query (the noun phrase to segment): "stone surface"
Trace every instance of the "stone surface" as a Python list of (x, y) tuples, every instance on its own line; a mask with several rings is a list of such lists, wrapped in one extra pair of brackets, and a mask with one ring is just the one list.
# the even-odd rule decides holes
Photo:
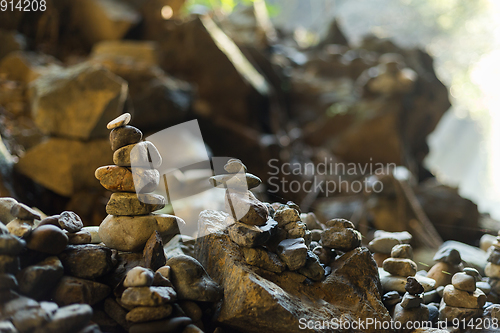
[[(302, 284), (303, 280), (294, 280), (286, 271), (281, 274), (256, 272), (253, 266), (246, 264), (238, 246), (230, 240), (227, 234), (217, 226), (223, 224), (225, 215), (205, 211), (200, 214), (199, 227), (206, 236), (199, 238), (196, 244), (196, 256), (215, 280), (224, 288), (224, 301), (215, 318), (220, 323), (245, 332), (301, 332), (298, 319), (303, 318), (320, 321), (343, 317), (352, 320), (371, 318), (382, 321), (390, 321), (390, 316), (381, 301), (377, 268), (368, 249), (358, 248), (339, 257), (332, 265), (332, 272), (321, 282), (317, 282), (310, 286)], [(381, 332), (372, 327), (366, 332)]]
[(165, 204), (164, 196), (152, 194), (122, 193), (118, 192), (112, 194), (106, 206), (106, 212), (111, 215), (118, 215), (116, 216), (126, 215), (131, 216), (146, 215), (154, 211), (164, 208)]
[[(83, 189), (94, 188), (101, 188), (95, 180), (93, 173), (94, 170), (103, 165), (110, 164), (111, 160), (109, 152), (109, 144), (108, 140), (104, 139), (85, 141), (72, 140), (61, 138), (52, 137), (44, 141), (32, 148), (28, 150), (15, 166), (19, 172), (45, 187), (63, 196), (69, 196)], [(65, 105), (61, 110), (65, 109), (69, 106)], [(91, 107), (85, 103), (85, 107)], [(49, 159), (45, 158), (48, 156), (52, 157)]]
[(142, 306), (148, 306), (152, 307), (159, 306), (172, 302), (176, 300), (176, 293), (174, 289), (170, 287), (129, 287), (122, 293), (121, 301), (124, 305), (133, 307)]
[(58, 309), (51, 318), (50, 322), (40, 329), (35, 332), (39, 333), (51, 332), (66, 333), (77, 332), (89, 322), (91, 318), (93, 313), (92, 309), (89, 305), (85, 304), (75, 304), (73, 305), (66, 306)]
[(160, 176), (158, 171), (154, 169), (142, 168), (134, 168), (133, 173), (130, 168), (116, 166), (114, 165), (99, 167), (95, 172), (95, 176), (100, 182), (102, 186), (108, 190), (113, 191), (141, 193), (146, 193), (153, 192), (158, 186), (160, 180)]
[(16, 203), (18, 204), (13, 205), (11, 209), (11, 213), (13, 216), (18, 218), (22, 220), (36, 220), (34, 219), (40, 220), (41, 218), (40, 214), (36, 211), (30, 207), (26, 205), (21, 203)]
[(325, 274), (325, 270), (321, 264), (318, 257), (311, 251), (308, 251), (305, 265), (300, 268), (297, 272), (303, 275), (314, 281), (320, 281), (324, 278)]
[(413, 258), (413, 250), (410, 244), (398, 244), (393, 247), (391, 251), (391, 257), (394, 258), (410, 259), (411, 261)]
[(476, 289), (476, 279), (472, 276), (465, 273), (456, 273), (452, 278), (452, 285), (457, 289), (463, 291), (470, 292), (474, 292)]
[(245, 173), (247, 172), (247, 168), (246, 167), (241, 160), (233, 158), (230, 158), (224, 166), (224, 170), (229, 173), (231, 174), (240, 172)]
[(486, 296), (481, 290), (477, 289), (472, 293), (470, 293), (456, 289), (453, 285), (448, 285), (444, 288), (443, 295), (443, 299), (447, 306), (465, 308), (471, 309), (475, 308), (479, 309), (483, 308), (483, 307), (486, 302)]
[(215, 302), (222, 298), (222, 288), (215, 282), (211, 278), (207, 273), (204, 268), (197, 260), (192, 257), (183, 255), (170, 258), (166, 263), (170, 268), (170, 279), (174, 286), (179, 300), (189, 300), (207, 302)]
[(488, 282), (483, 281), (480, 281), (476, 282), (476, 288), (481, 290), (482, 291), (488, 296), (490, 293), (492, 289)]
[(104, 243), (109, 247), (122, 251), (138, 251), (143, 249), (147, 241), (155, 231), (158, 231), (162, 237), (170, 239), (174, 234), (178, 232), (178, 223), (184, 223), (180, 218), (166, 214), (151, 214), (153, 215), (138, 216), (134, 217), (130, 216), (118, 216), (108, 215), (101, 224), (99, 230), (99, 236)]
[[(397, 304), (394, 309), (393, 320), (397, 322), (401, 323), (401, 327), (406, 328), (406, 323), (413, 323), (413, 325), (417, 325), (417, 322), (421, 322), (420, 323), (428, 321), (429, 317), (429, 310), (426, 306), (421, 304), (420, 306), (413, 308), (403, 308), (401, 304)], [(401, 332), (410, 332), (413, 330), (402, 329)]]
[(328, 247), (345, 252), (350, 251), (357, 247), (361, 245), (361, 235), (358, 231), (351, 228), (346, 228), (341, 230), (334, 228), (327, 228), (323, 233), (321, 239), (322, 245)]
[(58, 254), (62, 252), (66, 247), (68, 243), (68, 238), (64, 232), (59, 228), (52, 225), (43, 225), (33, 230), (27, 242), (27, 248), (41, 252), (51, 254)]
[[(107, 129), (112, 130), (121, 127), (123, 127), (129, 124), (131, 119), (131, 114), (129, 113), (125, 113), (121, 115), (110, 121), (107, 125)], [(141, 133), (141, 137), (142, 139), (142, 135)]]
[(143, 141), (138, 143), (125, 146), (115, 151), (113, 155), (113, 161), (115, 165), (130, 167), (130, 166), (137, 167), (142, 167), (157, 168), (161, 166), (162, 162), (162, 158), (159, 153), (157, 149), (151, 142), (147, 141)]
[(1, 275), (0, 273), (0, 291), (3, 290), (11, 289), (16, 290), (18, 289), (18, 282), (15, 276), (14, 275), (2, 273)]
[(143, 135), (141, 131), (137, 128), (132, 126), (124, 126), (113, 129), (110, 133), (110, 137), (111, 149), (114, 151), (118, 149), (128, 145), (137, 143), (141, 141)]
[(0, 63), (0, 70), (9, 80), (20, 81), (26, 83), (30, 83), (41, 76), (49, 73), (60, 68), (58, 64), (61, 64), (54, 57), (44, 54), (35, 52), (19, 51), (11, 53), (4, 57)]
[(323, 265), (329, 265), (335, 257), (335, 252), (328, 248), (325, 248), (321, 246), (317, 246), (313, 249), (313, 253), (315, 253), (318, 257), (318, 258)]
[(23, 332), (31, 332), (36, 328), (42, 326), (50, 320), (49, 316), (42, 308), (36, 307), (34, 308), (24, 309), (16, 312), (12, 317), (11, 320), (14, 325), (18, 331)]
[(267, 206), (255, 198), (252, 192), (248, 191), (242, 193), (237, 191), (227, 190), (225, 198), (225, 206), (226, 212), (232, 216), (236, 220), (242, 223), (259, 226), (263, 225), (266, 223), (268, 216), (268, 211)]
[(499, 250), (495, 248), (494, 249), (489, 255), (487, 261), (493, 263), (491, 264), (500, 265), (500, 250)]
[(90, 232), (90, 231), (83, 229), (79, 231), (74, 233), (67, 233), (69, 245), (70, 244), (75, 245), (88, 244), (92, 243), (92, 236)]
[(66, 272), (70, 275), (84, 279), (95, 279), (104, 275), (111, 271), (116, 264), (113, 252), (110, 248), (104, 246), (91, 244), (84, 245), (69, 245), (59, 256)]
[(81, 219), (76, 213), (69, 211), (63, 211), (59, 216), (58, 222), (62, 229), (64, 229), (68, 231), (69, 232), (76, 232), (80, 231), (83, 226), (83, 223)]
[(97, 244), (101, 243), (101, 241), (98, 233), (99, 231), (99, 227), (97, 226), (88, 226), (83, 228), (82, 227), (82, 231), (87, 231), (90, 233), (91, 237), (91, 243), (93, 244)]
[(105, 299), (104, 304), (104, 310), (106, 314), (110, 317), (123, 328), (127, 330), (129, 329), (130, 325), (126, 320), (127, 310), (117, 303), (117, 301), (113, 298), (110, 297)]
[(152, 307), (148, 306), (149, 307), (137, 307), (128, 312), (126, 316), (126, 320), (133, 323), (153, 321), (162, 319), (168, 317), (172, 312), (172, 305), (167, 304), (163, 306)]
[(395, 276), (403, 276), (401, 277), (414, 276), (417, 271), (417, 267), (416, 263), (409, 259), (389, 258), (383, 261), (383, 269), (389, 273)]
[(466, 308), (454, 307), (446, 305), (444, 302), (441, 302), (439, 310), (439, 321), (446, 321), (450, 323), (455, 319), (459, 321), (465, 320), (465, 322), (469, 322), (472, 318), (478, 318), (482, 315), (483, 311), (482, 309), (472, 308), (470, 309)]
[(419, 308), (421, 303), (422, 303), (422, 299), (420, 296), (412, 295), (408, 293), (405, 293), (400, 304), (402, 308), (406, 309)]
[[(488, 254), (484, 251), (474, 246), (469, 245), (461, 242), (453, 241), (445, 241), (441, 246), (437, 254), (436, 255), (442, 251), (448, 251), (448, 249), (456, 249), (460, 254), (460, 256), (466, 267), (467, 266), (472, 267), (478, 270), (480, 274), (483, 274), (483, 270), (487, 263)], [(466, 236), (470, 238), (470, 235)]]
[(60, 306), (73, 304), (76, 303), (85, 303), (90, 305), (94, 305), (107, 297), (111, 293), (111, 289), (106, 285), (92, 281), (68, 276), (64, 276), (59, 282), (52, 294), (53, 300)]
[(26, 245), (25, 241), (13, 235), (7, 234), (3, 234), (5, 235), (0, 235), (0, 254), (15, 255), (17, 255), (21, 253), (24, 249)]
[(203, 315), (203, 310), (195, 303), (196, 302), (183, 300), (178, 302), (179, 305), (184, 313), (195, 322), (197, 322), (201, 320)]
[(250, 248), (244, 247), (242, 249), (245, 260), (247, 264), (258, 267), (276, 273), (281, 273), (286, 269), (286, 265), (282, 262), (277, 254), (267, 251), (261, 248)]
[(296, 239), (287, 239), (280, 242), (277, 249), (277, 253), (280, 258), (287, 266), (291, 271), (296, 270), (304, 266), (306, 262), (308, 249), (303, 238), (298, 238)]
[(165, 265), (166, 261), (165, 250), (164, 252), (163, 243), (160, 235), (156, 230), (150, 237), (146, 243), (143, 251), (144, 265), (146, 268), (150, 268), (154, 271)]
[(270, 237), (270, 233), (265, 232), (258, 227), (254, 225), (249, 225), (239, 222), (235, 222), (227, 228), (229, 236), (233, 242), (241, 246), (246, 247), (254, 247), (262, 245), (266, 243)]
[(152, 270), (142, 267), (138, 266), (131, 269), (127, 274), (123, 284), (124, 287), (148, 287), (152, 285), (154, 275)]
[(31, 90), (32, 98), (32, 115), (37, 126), (46, 134), (63, 137), (75, 138), (87, 140), (91, 138), (107, 136), (105, 124), (121, 113), (127, 93), (127, 85), (125, 81), (102, 67), (84, 63), (64, 69), (56, 70), (41, 77), (33, 83)]
[(48, 257), (48, 258), (34, 265), (26, 267), (18, 273), (19, 289), (22, 294), (38, 300), (41, 299), (57, 285), (64, 273), (64, 269), (60, 260), (56, 257)]

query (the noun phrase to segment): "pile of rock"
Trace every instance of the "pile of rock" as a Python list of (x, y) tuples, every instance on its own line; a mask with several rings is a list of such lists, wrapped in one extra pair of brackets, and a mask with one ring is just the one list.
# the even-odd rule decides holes
[(409, 232), (405, 231), (401, 232), (389, 232), (381, 230), (375, 231), (373, 240), (369, 242), (367, 247), (373, 254), (373, 256), (379, 267), (382, 267), (384, 260), (390, 257), (392, 248), (396, 245), (401, 244), (408, 244), (412, 241), (412, 236)]
[(500, 232), (496, 240), (492, 245), (490, 249), (491, 251), (489, 256), (487, 260), (488, 262), (485, 268), (485, 274), (488, 278), (488, 282), (491, 287), (491, 293), (495, 295), (497, 300), (500, 293)]
[(98, 168), (95, 173), (96, 177), (105, 188), (113, 192), (106, 206), (106, 211), (109, 215), (102, 221), (99, 230), (100, 239), (109, 247), (122, 251), (140, 251), (153, 233), (157, 231), (164, 237), (173, 235), (177, 230), (177, 223), (183, 223), (183, 221), (174, 216), (163, 214), (150, 214), (154, 211), (161, 209), (165, 206), (165, 198), (159, 195), (151, 194), (159, 184), (160, 176), (156, 169), (161, 165), (162, 159), (156, 147), (150, 141), (142, 141), (142, 133), (139, 129), (128, 125), (132, 117), (128, 112), (109, 122), (107, 126), (111, 130), (110, 137), (111, 147), (114, 152), (112, 161), (116, 164)]
[(439, 320), (451, 322), (457, 319), (460, 321), (465, 320), (467, 323), (470, 319), (480, 317), (483, 313), (483, 308), (486, 302), (486, 295), (478, 288), (476, 288), (476, 283), (479, 278), (479, 274), (477, 270), (468, 268), (464, 272), (460, 272), (453, 275), (452, 280), (452, 284), (447, 285), (444, 289), (439, 312)]
[(395, 305), (393, 317), (394, 321), (401, 323), (402, 331), (405, 332), (409, 332), (413, 329), (405, 329), (408, 322), (414, 323), (419, 322), (424, 322), (429, 320), (429, 311), (428, 307), (424, 305), (421, 294), (424, 292), (424, 287), (413, 277), (408, 277), (405, 287), (406, 292), (403, 297), (401, 302)]

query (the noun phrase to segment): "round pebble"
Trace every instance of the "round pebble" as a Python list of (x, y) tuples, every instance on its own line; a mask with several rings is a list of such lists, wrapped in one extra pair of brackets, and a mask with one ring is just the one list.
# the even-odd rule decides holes
[(66, 247), (68, 243), (68, 238), (66, 234), (59, 228), (52, 225), (43, 225), (33, 230), (30, 237), (27, 242), (27, 247), (30, 249), (45, 253), (54, 254), (58, 254), (62, 252)]
[(125, 279), (123, 283), (124, 287), (148, 287), (152, 285), (154, 276), (153, 271), (144, 267), (136, 266), (130, 270), (127, 274)]
[(123, 126), (114, 129), (111, 131), (110, 136), (111, 150), (115, 151), (118, 149), (127, 145), (138, 143), (142, 140), (143, 135), (141, 131), (135, 127), (131, 126)]
[(127, 125), (130, 122), (131, 118), (131, 114), (129, 113), (125, 113), (112, 120), (107, 124), (107, 129), (112, 129)]
[(475, 277), (470, 275), (466, 273), (461, 272), (453, 275), (452, 280), (452, 284), (456, 289), (469, 292), (474, 292), (476, 289), (476, 281)]

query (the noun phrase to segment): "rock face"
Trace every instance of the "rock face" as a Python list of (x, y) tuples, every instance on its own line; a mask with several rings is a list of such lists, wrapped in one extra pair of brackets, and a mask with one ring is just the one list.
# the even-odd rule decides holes
[(48, 74), (34, 82), (32, 90), (32, 112), (33, 118), (38, 127), (46, 134), (71, 138), (86, 139), (108, 136), (104, 125), (122, 112), (123, 106), (127, 93), (127, 82), (102, 67), (82, 64)]
[[(199, 219), (199, 228), (205, 236), (198, 239), (195, 247), (197, 259), (203, 264), (210, 276), (224, 288), (224, 300), (216, 318), (218, 322), (235, 328), (243, 332), (304, 332), (299, 327), (299, 318), (322, 321), (341, 317), (352, 320), (372, 318), (382, 321), (389, 321), (390, 317), (381, 300), (379, 279), (376, 265), (369, 251), (364, 248), (357, 248), (339, 257), (331, 266), (332, 272), (325, 280), (308, 285), (300, 283), (305, 279), (297, 279), (302, 275), (292, 272), (281, 275), (266, 271), (246, 264), (242, 251), (238, 247), (221, 228), (227, 215), (221, 212), (203, 211)], [(372, 333), (378, 330), (367, 330)]]

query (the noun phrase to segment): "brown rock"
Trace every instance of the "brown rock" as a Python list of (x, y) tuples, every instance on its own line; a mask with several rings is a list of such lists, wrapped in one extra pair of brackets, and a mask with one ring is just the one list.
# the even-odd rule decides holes
[(53, 300), (61, 306), (77, 303), (85, 303), (90, 305), (94, 305), (105, 298), (111, 293), (111, 289), (106, 285), (92, 281), (68, 276), (64, 276), (60, 281), (53, 293), (52, 292)]
[(169, 319), (149, 322), (145, 323), (139, 323), (131, 326), (129, 332), (130, 333), (158, 332), (177, 332), (192, 322), (191, 318), (185, 317), (175, 317)]
[(92, 240), (92, 237), (90, 231), (83, 229), (75, 233), (68, 233), (67, 235), (69, 240), (69, 244), (75, 245), (86, 244), (90, 244)]
[(438, 262), (430, 268), (426, 276), (433, 279), (437, 282), (436, 283), (435, 287), (444, 286), (451, 284), (452, 276), (461, 270), (458, 267), (444, 262)]
[(33, 230), (27, 242), (27, 248), (41, 252), (52, 254), (58, 254), (62, 252), (66, 247), (68, 243), (68, 238), (64, 232), (61, 229), (51, 225), (43, 225)]
[(148, 306), (149, 307), (137, 307), (131, 310), (126, 316), (126, 320), (133, 323), (153, 321), (162, 319), (168, 317), (172, 312), (172, 305), (167, 304), (163, 306), (152, 307)]
[(164, 208), (165, 204), (164, 196), (152, 194), (146, 194), (124, 193), (117, 192), (112, 194), (106, 206), (106, 212), (111, 215), (122, 215), (131, 216), (146, 215), (154, 211)]
[(55, 287), (64, 274), (64, 269), (60, 260), (56, 257), (50, 257), (34, 265), (25, 268), (17, 275), (19, 283), (19, 288), (22, 294), (23, 294), (38, 300), (43, 297)]
[(60, 259), (67, 273), (73, 276), (84, 279), (94, 279), (104, 275), (112, 270), (116, 264), (116, 260), (114, 257), (114, 251), (107, 247), (99, 245), (89, 244), (84, 245), (69, 245), (59, 256)]
[(159, 233), (156, 230), (147, 241), (143, 251), (144, 263), (144, 267), (152, 269), (154, 271), (165, 265), (166, 261), (166, 257), (163, 248), (163, 243)]
[(113, 165), (109, 166), (104, 166), (97, 169), (94, 176), (99, 180), (102, 186), (111, 191), (146, 193), (153, 192), (157, 187), (160, 180), (160, 176), (158, 171), (154, 169), (140, 168), (134, 168), (133, 173), (130, 168), (122, 167)]
[(176, 300), (176, 293), (173, 288), (169, 287), (154, 287), (130, 287), (126, 289), (123, 293), (121, 298), (121, 302), (125, 305), (134, 307), (139, 306), (146, 306), (153, 307), (167, 304)]
[(113, 161), (116, 165), (121, 166), (134, 167), (141, 167), (158, 168), (162, 163), (162, 159), (156, 147), (152, 143), (148, 141), (144, 141), (136, 144), (127, 145), (127, 146), (120, 148), (114, 152), (113, 157)]
[(225, 201), (226, 212), (230, 214), (235, 220), (246, 224), (260, 226), (266, 223), (268, 216), (268, 209), (263, 203), (256, 199), (252, 192), (248, 191), (242, 193), (237, 191), (227, 190)]

